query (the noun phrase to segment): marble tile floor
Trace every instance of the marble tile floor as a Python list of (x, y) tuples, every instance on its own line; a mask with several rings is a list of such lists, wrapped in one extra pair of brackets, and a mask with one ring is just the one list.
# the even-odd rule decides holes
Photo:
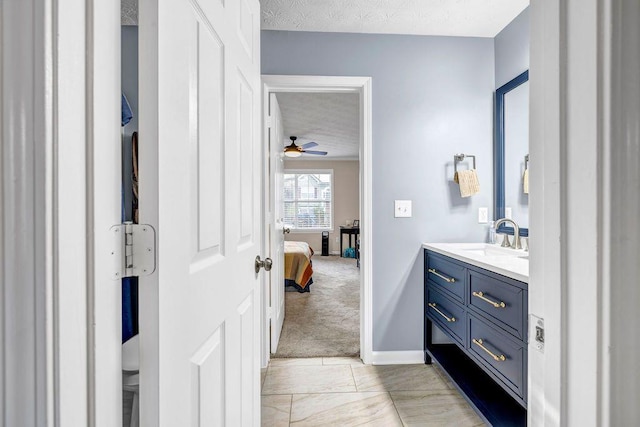
[(437, 367), (426, 365), (401, 365), (375, 366), (365, 365), (357, 358), (320, 357), (301, 359), (272, 359), (268, 367), (262, 371), (262, 427), (323, 426), (379, 426), (383, 427), (400, 426), (452, 426), (459, 427), (484, 426), (483, 422)]

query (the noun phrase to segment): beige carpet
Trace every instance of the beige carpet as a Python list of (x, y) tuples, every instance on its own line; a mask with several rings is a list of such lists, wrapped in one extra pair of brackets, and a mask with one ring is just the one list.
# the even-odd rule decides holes
[(359, 294), (360, 290), (359, 273), (355, 259), (332, 256), (325, 257), (313, 255), (313, 282), (310, 293), (285, 292), (285, 319), (277, 352), (272, 356), (278, 358), (299, 358), (310, 357), (355, 356), (359, 355), (360, 340), (359, 335), (360, 320), (359, 309)]

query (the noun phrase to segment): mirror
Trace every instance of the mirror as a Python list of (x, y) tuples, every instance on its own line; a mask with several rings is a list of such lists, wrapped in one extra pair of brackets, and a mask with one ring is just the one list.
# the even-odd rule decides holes
[[(528, 188), (525, 189), (525, 170), (528, 166), (529, 142), (529, 81), (528, 70), (521, 74), (496, 90), (495, 111), (494, 174), (495, 196), (494, 219), (510, 217), (519, 225), (521, 236), (528, 236), (528, 209), (529, 199)], [(501, 226), (499, 232), (513, 233), (513, 228)]]

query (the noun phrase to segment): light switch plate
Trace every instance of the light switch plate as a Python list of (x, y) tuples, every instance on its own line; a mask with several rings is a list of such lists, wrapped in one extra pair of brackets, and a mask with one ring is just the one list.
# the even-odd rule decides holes
[(412, 217), (412, 200), (395, 200), (394, 214), (396, 218), (405, 217)]
[(483, 224), (489, 223), (488, 222), (488, 208), (486, 207), (480, 207), (478, 213), (478, 223)]
[(505, 207), (505, 218), (510, 219), (512, 219), (512, 208), (510, 207)]

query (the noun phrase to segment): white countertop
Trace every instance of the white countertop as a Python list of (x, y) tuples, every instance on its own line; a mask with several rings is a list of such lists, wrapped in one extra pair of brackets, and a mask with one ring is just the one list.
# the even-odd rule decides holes
[(528, 283), (529, 275), (529, 265), (528, 252), (506, 248), (502, 248), (497, 245), (482, 243), (423, 243), (423, 248), (439, 253), (464, 262), (496, 273), (523, 282)]

